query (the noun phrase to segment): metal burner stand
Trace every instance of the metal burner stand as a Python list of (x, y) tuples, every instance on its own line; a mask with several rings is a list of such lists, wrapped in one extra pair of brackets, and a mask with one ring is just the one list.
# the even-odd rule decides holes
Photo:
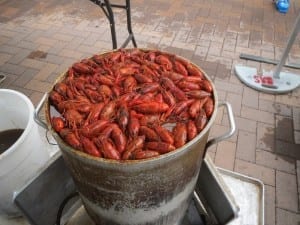
[(112, 8), (121, 8), (126, 10), (127, 20), (127, 28), (129, 35), (125, 41), (121, 46), (121, 48), (125, 48), (128, 45), (129, 41), (132, 41), (134, 47), (138, 47), (137, 46), (132, 29), (131, 22), (131, 9), (130, 0), (126, 0), (126, 1), (125, 5), (113, 4), (111, 4), (109, 0), (90, 0), (101, 8), (108, 19), (110, 23), (111, 34), (112, 40), (113, 49), (117, 49), (116, 29), (115, 28), (114, 14)]
[[(243, 224), (264, 225), (264, 187), (261, 181), (236, 173), (218, 168), (216, 168), (210, 159), (206, 157), (203, 162), (198, 179), (196, 189), (198, 196), (193, 195), (193, 200), (185, 215), (181, 225), (236, 225)], [(58, 210), (61, 203), (77, 189), (67, 169), (61, 156), (60, 152), (57, 152), (43, 170), (27, 185), (15, 194), (14, 202), (18, 207), (25, 217), (8, 219), (0, 217), (0, 225), (7, 225), (13, 224), (18, 225), (58, 225), (62, 224), (71, 225), (95, 225), (86, 212), (78, 196), (69, 201), (64, 210), (59, 224), (55, 223)]]

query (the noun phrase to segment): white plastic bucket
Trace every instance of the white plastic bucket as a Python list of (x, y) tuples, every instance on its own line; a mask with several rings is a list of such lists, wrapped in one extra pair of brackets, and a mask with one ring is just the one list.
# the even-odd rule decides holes
[(20, 215), (19, 211), (13, 202), (13, 196), (14, 192), (19, 190), (31, 179), (36, 175), (36, 172), (44, 166), (50, 158), (50, 156), (45, 146), (45, 142), (42, 139), (37, 125), (34, 120), (34, 107), (30, 99), (23, 94), (14, 90), (4, 89), (0, 89), (0, 131), (11, 129), (24, 129), (23, 133), (17, 141), (8, 149), (0, 155), (0, 214), (5, 215), (10, 217)]

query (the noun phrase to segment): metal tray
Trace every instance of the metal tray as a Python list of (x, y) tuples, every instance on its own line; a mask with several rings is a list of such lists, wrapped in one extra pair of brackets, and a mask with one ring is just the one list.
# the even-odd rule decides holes
[(245, 224), (258, 225), (264, 225), (264, 184), (260, 180), (247, 176), (234, 172), (219, 168), (217, 168), (226, 184), (233, 196), (240, 209), (238, 217), (232, 221), (227, 225), (238, 225), (242, 224), (247, 225)]
[(221, 224), (234, 225), (264, 225), (264, 184), (259, 180), (234, 172), (220, 168), (215, 167), (208, 155), (205, 159), (197, 182), (196, 191), (206, 211), (205, 213), (206, 219), (208, 225), (217, 225)]

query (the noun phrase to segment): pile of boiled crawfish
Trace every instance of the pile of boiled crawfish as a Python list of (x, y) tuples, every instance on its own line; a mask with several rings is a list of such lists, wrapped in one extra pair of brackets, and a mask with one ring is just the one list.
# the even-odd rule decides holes
[(210, 83), (196, 66), (181, 58), (171, 54), (154, 50), (126, 49), (116, 51), (98, 55), (74, 63), (65, 74), (63, 79), (55, 84), (49, 95), (50, 104), (54, 106), (60, 115), (51, 117), (51, 123), (53, 128), (65, 142), (74, 148), (96, 157), (118, 160), (135, 160), (155, 157), (174, 150), (184, 145), (204, 129), (214, 110), (213, 89)]

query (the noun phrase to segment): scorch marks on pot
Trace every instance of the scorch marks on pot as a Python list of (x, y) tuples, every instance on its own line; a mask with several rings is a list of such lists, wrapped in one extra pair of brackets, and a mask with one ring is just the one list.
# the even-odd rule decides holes
[[(186, 185), (182, 192), (174, 194), (174, 198), (169, 201), (162, 201), (161, 203), (154, 206), (149, 205), (147, 202), (140, 202), (140, 207), (136, 208), (130, 208), (124, 206), (124, 201), (115, 201), (111, 208), (107, 209), (102, 208), (85, 197), (81, 195), (81, 197), (85, 206), (92, 211), (97, 213), (101, 220), (98, 219), (98, 221), (104, 221), (103, 225), (107, 223), (111, 224), (120, 225), (125, 225), (126, 224), (131, 225), (154, 224), (158, 221), (164, 221), (163, 225), (164, 224), (172, 224), (176, 225), (180, 221), (183, 214), (178, 212), (185, 211), (188, 207), (190, 198), (186, 198), (193, 192), (197, 179), (197, 176), (194, 176), (192, 180), (188, 183)], [(128, 196), (127, 202), (128, 201), (134, 200), (135, 194), (131, 193), (122, 193)], [(113, 220), (114, 220), (113, 224), (108, 222)], [(176, 187), (174, 192), (176, 193)], [(175, 216), (178, 214), (179, 216)]]

